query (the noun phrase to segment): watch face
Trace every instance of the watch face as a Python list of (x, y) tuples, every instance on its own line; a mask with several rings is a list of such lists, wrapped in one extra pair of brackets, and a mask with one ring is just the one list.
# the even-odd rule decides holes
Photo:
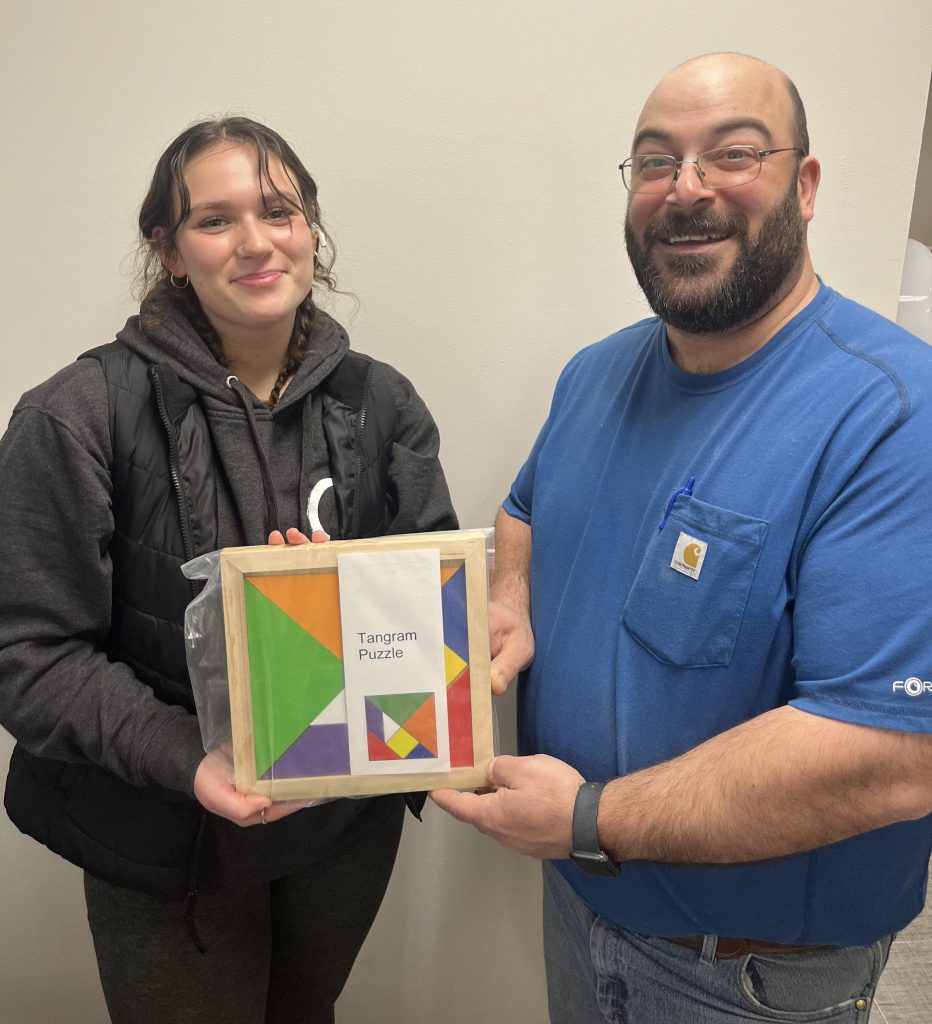
[(620, 868), (602, 851), (596, 852), (580, 851), (572, 850), (570, 856), (574, 863), (585, 873), (606, 876), (616, 876), (620, 874)]

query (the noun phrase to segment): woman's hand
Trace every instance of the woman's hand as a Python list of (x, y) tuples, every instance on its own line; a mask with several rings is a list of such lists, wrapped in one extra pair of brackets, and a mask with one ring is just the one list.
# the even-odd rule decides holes
[(198, 766), (194, 782), (194, 794), (199, 803), (207, 810), (241, 827), (249, 827), (259, 824), (268, 824), (311, 805), (308, 801), (283, 801), (274, 803), (270, 798), (259, 794), (244, 794), (235, 789), (230, 779), (230, 767), (216, 756), (206, 755)]
[(296, 545), (326, 542), (330, 540), (330, 535), (321, 530), (314, 530), (310, 539), (296, 528), (288, 528), (284, 536), (279, 530), (273, 530), (268, 536), (268, 545), (279, 546), (287, 544)]
[(194, 780), (194, 794), (199, 803), (207, 810), (242, 827), (261, 823), (264, 814), (271, 806), (271, 800), (264, 796), (243, 794), (239, 793), (231, 783), (228, 769), (218, 758), (208, 755), (199, 763)]

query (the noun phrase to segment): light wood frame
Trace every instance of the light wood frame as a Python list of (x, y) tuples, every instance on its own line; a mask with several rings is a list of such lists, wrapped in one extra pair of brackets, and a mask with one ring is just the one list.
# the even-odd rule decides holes
[[(459, 531), (291, 546), (255, 546), (221, 550), (221, 579), (225, 624), (235, 782), (238, 791), (264, 794), (278, 800), (369, 795), (449, 787), (465, 789), (485, 785), (493, 748), (488, 611), (488, 585), (485, 537), (483, 531)], [(244, 581), (249, 575), (296, 574), (335, 570), (339, 552), (368, 552), (439, 549), (441, 566), (462, 563), (465, 569), (466, 603), (472, 724), (473, 765), (441, 772), (365, 775), (333, 775), (267, 780), (257, 778)]]

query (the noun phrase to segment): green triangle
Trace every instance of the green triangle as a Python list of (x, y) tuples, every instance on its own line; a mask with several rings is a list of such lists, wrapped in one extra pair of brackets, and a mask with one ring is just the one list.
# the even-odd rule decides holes
[(256, 775), (261, 776), (307, 728), (344, 688), (343, 662), (333, 654), (246, 580), (244, 582), (256, 765)]
[(367, 698), (401, 727), (407, 720), (432, 694), (428, 693), (415, 693), (371, 696)]

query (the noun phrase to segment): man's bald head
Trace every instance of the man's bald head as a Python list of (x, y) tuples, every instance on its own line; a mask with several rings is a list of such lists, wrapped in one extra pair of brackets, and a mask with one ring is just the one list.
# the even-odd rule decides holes
[(648, 98), (638, 123), (639, 134), (653, 100), (679, 96), (686, 103), (691, 94), (711, 88), (725, 89), (729, 83), (767, 95), (782, 114), (789, 139), (808, 156), (810, 144), (805, 109), (795, 84), (783, 71), (758, 58), (734, 52), (720, 52), (701, 55), (687, 60), (670, 71), (658, 84)]

